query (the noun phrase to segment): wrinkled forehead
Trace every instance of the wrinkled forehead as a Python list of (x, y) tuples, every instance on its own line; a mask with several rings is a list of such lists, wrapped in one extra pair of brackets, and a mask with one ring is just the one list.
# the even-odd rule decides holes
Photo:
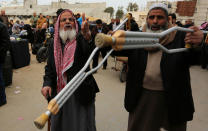
[(73, 17), (72, 13), (68, 12), (63, 12), (65, 13), (61, 14), (60, 19), (65, 18), (69, 18)]
[(164, 10), (159, 8), (160, 9), (153, 9), (148, 12), (147, 18), (147, 20), (149, 16), (164, 16), (167, 20), (168, 16)]

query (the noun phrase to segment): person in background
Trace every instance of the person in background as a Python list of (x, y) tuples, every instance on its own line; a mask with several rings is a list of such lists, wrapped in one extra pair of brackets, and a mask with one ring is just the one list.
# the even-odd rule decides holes
[(80, 14), (78, 12), (75, 17), (77, 21), (80, 17)]
[[(95, 26), (96, 30), (96, 33), (102, 33), (107, 34), (109, 30), (107, 24), (102, 22), (102, 21), (101, 19), (97, 19), (96, 22), (96, 28)], [(100, 52), (102, 56), (103, 59), (106, 55), (107, 53), (107, 52), (106, 48), (102, 48), (100, 49), (98, 50), (100, 51), (97, 51), (93, 58), (93, 60), (92, 67), (95, 68), (98, 64)], [(107, 66), (107, 60), (106, 60), (103, 65), (103, 69), (106, 70)]]
[(21, 27), (23, 28), (24, 27), (24, 23), (25, 22), (21, 21), (20, 26)]
[(79, 18), (77, 20), (79, 24), (80, 27), (82, 25), (82, 21), (83, 22), (86, 20), (85, 13), (82, 13), (82, 16)]
[(44, 17), (41, 12), (39, 18), (37, 21), (37, 29), (41, 29), (43, 24), (43, 23), (47, 23), (47, 19), (45, 18)]
[(3, 70), (2, 66), (5, 61), (6, 54), (7, 50), (9, 50), (11, 45), (10, 44), (10, 40), (8, 31), (6, 25), (1, 22), (0, 23), (0, 106), (5, 105), (7, 103), (5, 89), (3, 78), (2, 73), (2, 68)]
[(49, 28), (50, 22), (50, 16), (48, 14), (46, 17), (47, 24), (47, 28)]
[(56, 13), (57, 17), (62, 13), (60, 12), (62, 12), (66, 9), (59, 8)]
[(12, 34), (12, 29), (13, 25), (14, 24), (10, 23), (8, 25), (8, 31), (11, 36)]
[(37, 17), (36, 12), (34, 12), (32, 17), (30, 21), (32, 28), (36, 28), (37, 23), (38, 19), (38, 15)]
[(41, 29), (37, 30), (36, 34), (37, 36), (37, 40), (36, 41), (37, 43), (41, 43), (41, 44), (45, 41), (46, 37), (47, 25), (47, 23), (43, 23)]
[(57, 17), (53, 17), (53, 24), (54, 26), (57, 20)]
[(177, 26), (176, 21), (176, 14), (174, 13), (167, 15), (169, 16), (169, 20), (170, 22), (173, 26)]
[(5, 15), (5, 10), (1, 10), (0, 18), (6, 26), (8, 29), (9, 19), (8, 21), (8, 16)]
[(176, 24), (177, 26), (182, 27), (183, 27), (183, 24), (179, 21), (177, 21)]
[(111, 21), (108, 25), (109, 30), (113, 31), (116, 27), (115, 19), (111, 19)]
[(16, 35), (20, 33), (20, 27), (19, 20), (17, 20), (14, 24), (12, 28), (12, 35)]
[(13, 19), (10, 19), (9, 23), (10, 23), (12, 27), (14, 23)]
[(190, 19), (186, 20), (185, 23), (184, 28), (188, 28), (192, 26), (194, 26), (194, 22)]
[(130, 29), (127, 29), (126, 24), (124, 28), (125, 30), (134, 31), (139, 31), (139, 29), (138, 25), (134, 19), (132, 15), (132, 13), (128, 13), (130, 17)]

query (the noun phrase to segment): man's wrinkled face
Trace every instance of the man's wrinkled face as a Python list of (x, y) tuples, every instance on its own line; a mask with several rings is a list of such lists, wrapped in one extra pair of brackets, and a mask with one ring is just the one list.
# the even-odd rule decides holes
[(147, 19), (147, 25), (149, 29), (153, 31), (164, 30), (167, 28), (168, 20), (166, 15), (164, 11), (160, 9), (154, 9), (150, 11), (148, 16)]
[(75, 28), (75, 20), (73, 16), (70, 12), (64, 12), (60, 17), (60, 29), (62, 30), (63, 28), (64, 31), (71, 30), (74, 28)]

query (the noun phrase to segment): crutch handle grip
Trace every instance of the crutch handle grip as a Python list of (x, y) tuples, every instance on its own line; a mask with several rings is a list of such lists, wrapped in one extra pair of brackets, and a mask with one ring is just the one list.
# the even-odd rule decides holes
[(59, 110), (59, 106), (56, 100), (54, 99), (52, 99), (49, 103), (47, 108), (53, 115), (57, 114)]
[(34, 121), (35, 126), (39, 129), (42, 129), (45, 125), (49, 118), (50, 117), (46, 114), (44, 113), (42, 114), (36, 119)]
[(108, 35), (106, 35), (102, 33), (98, 33), (95, 38), (95, 42), (96, 46), (100, 48), (113, 45), (114, 41), (114, 38)]
[[(95, 38), (95, 45), (100, 48), (108, 46), (111, 46), (117, 50), (117, 48), (119, 49), (123, 49), (121, 48), (122, 46), (125, 42), (125, 32), (121, 30), (116, 31), (113, 35), (114, 36), (110, 36), (102, 33), (98, 33)], [(119, 47), (116, 46), (119, 45)]]
[(34, 121), (35, 126), (39, 129), (42, 129), (48, 120), (51, 113), (54, 115), (58, 113), (59, 109), (59, 106), (56, 100), (57, 99), (52, 99), (48, 104), (48, 108), (47, 106), (48, 111), (42, 114), (36, 119)]

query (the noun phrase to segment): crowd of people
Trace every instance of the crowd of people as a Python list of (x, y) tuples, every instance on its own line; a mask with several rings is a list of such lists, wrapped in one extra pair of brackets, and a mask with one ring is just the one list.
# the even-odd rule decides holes
[[(183, 26), (180, 22), (176, 22), (176, 14), (169, 14), (166, 5), (157, 3), (151, 6), (147, 15), (146, 23), (141, 31), (130, 13), (130, 26), (124, 25), (122, 29), (130, 31), (158, 33), (168, 29), (174, 26), (181, 26), (187, 28), (193, 29), (194, 33), (187, 33), (179, 31), (175, 31), (160, 39), (160, 43), (169, 49), (185, 47), (185, 43), (193, 44), (196, 48), (191, 49), (189, 52), (177, 53), (173, 55), (169, 55), (156, 48), (151, 48), (114, 51), (112, 56), (124, 56), (128, 57), (128, 68), (126, 84), (125, 101), (124, 105), (129, 114), (127, 131), (158, 131), (162, 128), (166, 130), (175, 131), (186, 131), (187, 126), (187, 122), (193, 120), (194, 108), (193, 99), (191, 89), (191, 82), (189, 69), (191, 65), (200, 65), (202, 61), (207, 64), (207, 60), (208, 52), (205, 48), (207, 47), (205, 38), (206, 36), (198, 27), (194, 26), (193, 22), (189, 20)], [(23, 35), (26, 29), (27, 35), (31, 34), (28, 38), (32, 44), (41, 43), (45, 40), (45, 33), (49, 32), (53, 39), (48, 47), (49, 53), (45, 70), (43, 86), (41, 90), (43, 96), (48, 100), (54, 98), (65, 86), (80, 70), (86, 62), (90, 54), (95, 47), (95, 37), (97, 33), (112, 34), (112, 32), (120, 22), (118, 19), (113, 19), (109, 25), (98, 18), (96, 21), (89, 21), (84, 14), (74, 14), (70, 9), (60, 9), (56, 12), (58, 16), (50, 23), (50, 16), (44, 17), (41, 13), (38, 18), (35, 12), (31, 20), (31, 25), (27, 26), (22, 22), (16, 21), (14, 24), (11, 19), (9, 23), (3, 16), (0, 24), (0, 29), (5, 30), (7, 28), (11, 35)], [(75, 92), (66, 102), (56, 115), (55, 112), (51, 117), (51, 131), (65, 131), (69, 130), (76, 131), (96, 131), (95, 114), (95, 97), (99, 90), (98, 86), (92, 74), (91, 73), (83, 82)], [(7, 36), (1, 36), (6, 33), (0, 33), (1, 53), (0, 61), (4, 58), (5, 52), (9, 47), (9, 40), (9, 32)], [(109, 49), (114, 47), (107, 47), (98, 50), (93, 59), (92, 67), (88, 66), (87, 70), (98, 66), (99, 52), (104, 57)], [(0, 66), (0, 90), (1, 88), (0, 106), (6, 103), (5, 89), (3, 85), (1, 72), (1, 63)], [(107, 59), (103, 65), (103, 69), (107, 70)], [(6, 26), (2, 22), (7, 22)], [(34, 36), (38, 36), (36, 39)]]

